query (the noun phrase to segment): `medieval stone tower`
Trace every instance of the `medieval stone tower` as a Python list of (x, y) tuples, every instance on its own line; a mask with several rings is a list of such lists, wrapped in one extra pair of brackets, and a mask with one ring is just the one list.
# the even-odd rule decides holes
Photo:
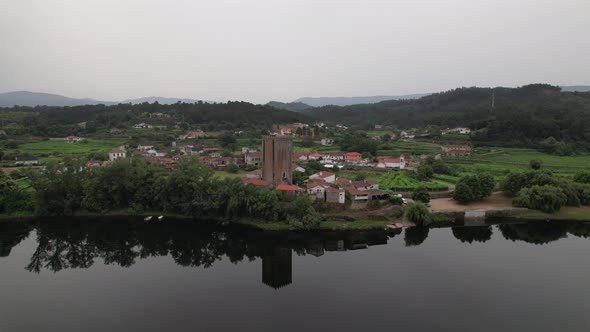
[(262, 149), (263, 159), (263, 163), (262, 178), (271, 183), (275, 187), (280, 184), (292, 184), (292, 139), (287, 137), (265, 136), (263, 139)]

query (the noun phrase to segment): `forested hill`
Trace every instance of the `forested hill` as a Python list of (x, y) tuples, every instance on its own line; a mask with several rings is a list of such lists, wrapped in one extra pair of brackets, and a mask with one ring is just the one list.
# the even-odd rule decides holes
[[(386, 101), (374, 104), (353, 105), (344, 107), (328, 106), (302, 111), (315, 119), (330, 123), (338, 123), (351, 126), (368, 127), (375, 124), (392, 125), (401, 128), (421, 127), (431, 125), (446, 127), (465, 126), (482, 130), (478, 134), (481, 139), (514, 140), (524, 141), (542, 139), (551, 136), (560, 139), (580, 141), (590, 139), (590, 93), (576, 92), (562, 92), (559, 87), (541, 84), (535, 84), (516, 88), (462, 88), (430, 95), (414, 100)], [(492, 98), (495, 102), (492, 109)]]
[(83, 134), (79, 128), (79, 123), (84, 123), (87, 132), (116, 127), (121, 128), (127, 128), (141, 122), (170, 127), (177, 125), (185, 128), (197, 126), (206, 130), (263, 129), (270, 128), (273, 124), (314, 121), (301, 113), (278, 109), (264, 105), (256, 105), (245, 102), (211, 103), (197, 102), (199, 103), (179, 103), (168, 105), (164, 105), (156, 103), (130, 104), (121, 104), (109, 106), (101, 105), (90, 105), (70, 107), (22, 107), (0, 108), (0, 116), (5, 130), (10, 134), (31, 134), (37, 136), (58, 136), (69, 135), (73, 133)]

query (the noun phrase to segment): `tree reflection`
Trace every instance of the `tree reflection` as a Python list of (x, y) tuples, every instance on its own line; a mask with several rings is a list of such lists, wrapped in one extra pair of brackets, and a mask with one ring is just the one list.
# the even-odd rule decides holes
[(21, 222), (0, 222), (0, 257), (8, 257), (10, 254), (13, 247), (14, 247), (29, 236), (31, 229), (29, 225), (25, 223)]
[(492, 234), (492, 230), (491, 226), (473, 226), (471, 227), (453, 227), (452, 232), (456, 239), (460, 240), (462, 242), (466, 243), (481, 242), (485, 242), (491, 239)]
[(420, 245), (425, 241), (428, 236), (429, 232), (429, 228), (425, 227), (409, 227), (411, 228), (406, 228), (404, 234), (404, 238), (405, 246), (416, 246)]
[(566, 222), (530, 222), (523, 224), (503, 224), (498, 226), (505, 239), (515, 241), (522, 241), (534, 244), (544, 244), (559, 240), (559, 239), (567, 237), (568, 227), (572, 226)]

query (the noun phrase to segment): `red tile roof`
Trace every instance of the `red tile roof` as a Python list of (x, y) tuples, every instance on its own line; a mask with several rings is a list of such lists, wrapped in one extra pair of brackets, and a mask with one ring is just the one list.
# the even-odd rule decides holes
[(370, 193), (367, 191), (362, 191), (357, 189), (353, 187), (351, 187), (347, 189), (352, 195), (367, 195)]
[(309, 177), (319, 177), (323, 179), (330, 177), (335, 175), (336, 174), (326, 171), (321, 171), (319, 172), (314, 174)]
[(320, 182), (312, 181), (314, 182), (310, 182), (306, 184), (307, 189), (311, 189), (319, 186), (324, 187), (325, 187), (325, 184), (324, 184)]
[(336, 188), (330, 187), (328, 187), (324, 190), (327, 192), (342, 192), (345, 190)]

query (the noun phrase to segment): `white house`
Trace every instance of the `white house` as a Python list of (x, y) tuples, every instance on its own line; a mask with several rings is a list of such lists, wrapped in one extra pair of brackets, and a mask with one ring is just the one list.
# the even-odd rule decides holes
[(109, 153), (109, 160), (113, 161), (120, 158), (125, 158), (126, 156), (126, 154), (124, 150), (118, 149), (116, 150), (114, 150)]
[(315, 199), (325, 199), (325, 195), (326, 187), (329, 187), (324, 184), (317, 182), (311, 182), (306, 185), (307, 191), (308, 194), (313, 195)]
[(63, 139), (67, 143), (71, 143), (71, 144), (79, 142), (82, 140), (83, 140), (83, 138), (75, 136), (69, 136)]
[(329, 138), (325, 138), (321, 139), (321, 142), (320, 142), (322, 146), (332, 146), (334, 144), (334, 140)]
[(153, 127), (152, 125), (144, 123), (138, 123), (140, 124), (135, 124), (133, 127), (133, 128), (138, 129), (149, 129)]
[(30, 156), (20, 156), (15, 158), (15, 165), (24, 166), (29, 166), (38, 164), (38, 160), (36, 157)]
[(378, 161), (377, 168), (392, 168), (405, 169), (406, 166), (405, 157), (402, 153), (399, 158), (388, 158), (384, 157), (378, 158)]
[(323, 181), (327, 183), (334, 183), (336, 179), (336, 178), (335, 174), (327, 171), (321, 171), (319, 172), (314, 174), (309, 177), (310, 180), (314, 180)]

